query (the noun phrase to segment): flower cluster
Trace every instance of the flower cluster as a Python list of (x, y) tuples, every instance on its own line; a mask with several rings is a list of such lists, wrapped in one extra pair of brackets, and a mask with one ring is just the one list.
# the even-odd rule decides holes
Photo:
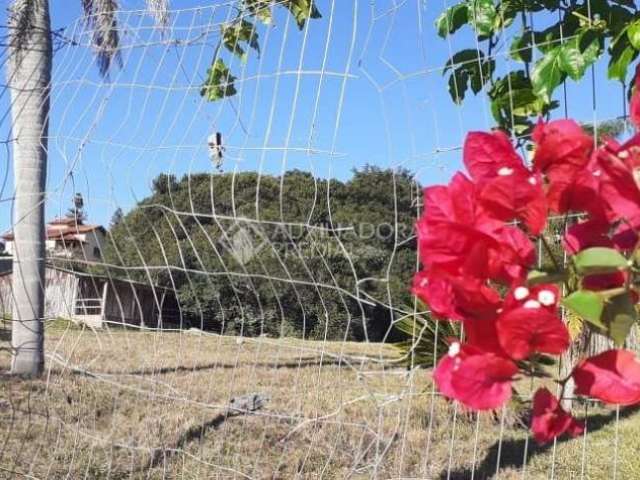
[[(417, 224), (421, 270), (415, 275), (412, 292), (427, 304), (435, 318), (462, 322), (464, 338), (450, 340), (449, 352), (440, 359), (432, 376), (441, 393), (473, 410), (496, 410), (510, 400), (515, 380), (530, 375), (545, 376), (544, 360), (567, 351), (572, 339), (561, 317), (561, 305), (582, 321), (585, 332), (606, 335), (621, 348), (636, 316), (637, 251), (640, 228), (640, 133), (622, 144), (608, 138), (598, 146), (579, 124), (569, 119), (547, 122), (540, 121), (533, 133), (531, 166), (525, 163), (503, 131), (468, 133), (462, 155), (468, 174), (457, 173), (447, 186), (431, 186), (424, 189), (424, 212)], [(619, 405), (640, 404), (640, 364), (633, 352), (619, 348), (588, 358), (580, 358), (572, 372), (576, 394)], [(531, 427), (536, 441), (545, 443), (562, 434), (579, 435), (584, 426), (561, 407), (560, 399), (545, 388), (539, 388), (533, 398)], [(535, 241), (545, 242), (547, 258), (554, 256), (544, 234), (551, 217), (561, 219), (562, 246), (569, 260), (555, 259), (554, 268), (535, 270), (538, 258)], [(632, 97), (632, 121), (640, 124), (640, 97)], [(558, 388), (561, 397), (567, 379), (560, 379)]]

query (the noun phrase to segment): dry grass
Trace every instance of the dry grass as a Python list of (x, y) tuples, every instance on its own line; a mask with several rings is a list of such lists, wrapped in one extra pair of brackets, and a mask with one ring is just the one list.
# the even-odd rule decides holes
[[(253, 339), (239, 343), (232, 337), (113, 330), (99, 333), (57, 325), (48, 328), (46, 345), (50, 370), (45, 380), (21, 380), (4, 376), (0, 378), (0, 478), (177, 478), (181, 479), (274, 478), (448, 478), (485, 478), (493, 478), (500, 457), (499, 478), (525, 478), (571, 478), (608, 479), (616, 471), (619, 479), (639, 477), (640, 415), (621, 410), (619, 423), (614, 412), (590, 408), (588, 436), (543, 448), (534, 446), (509, 409), (502, 422), (489, 413), (475, 418), (433, 394), (427, 372), (420, 370), (410, 374), (393, 363), (394, 349), (383, 345), (309, 342), (291, 339)], [(258, 392), (271, 398), (265, 408), (253, 414), (226, 418), (219, 416), (231, 397)], [(7, 371), (10, 356), (0, 352), (0, 371)], [(0, 346), (6, 346), (6, 334), (0, 336)]]

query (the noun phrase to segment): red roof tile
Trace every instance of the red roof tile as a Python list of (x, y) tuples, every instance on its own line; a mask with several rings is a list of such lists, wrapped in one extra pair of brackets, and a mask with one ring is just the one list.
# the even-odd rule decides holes
[[(57, 218), (47, 224), (46, 235), (47, 239), (56, 240), (58, 239), (71, 241), (75, 240), (80, 241), (80, 239), (75, 237), (76, 235), (89, 233), (100, 229), (105, 234), (105, 229), (101, 225), (85, 224), (77, 224), (75, 219), (63, 218)], [(14, 241), (13, 231), (9, 231), (2, 235), (2, 239), (9, 241)]]

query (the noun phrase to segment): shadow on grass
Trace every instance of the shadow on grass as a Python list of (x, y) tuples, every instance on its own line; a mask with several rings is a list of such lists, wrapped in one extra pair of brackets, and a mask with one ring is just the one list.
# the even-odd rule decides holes
[(226, 421), (229, 415), (223, 413), (217, 415), (212, 419), (200, 425), (191, 427), (182, 434), (181, 434), (176, 443), (171, 449), (155, 449), (148, 463), (137, 472), (146, 471), (156, 467), (167, 462), (173, 454), (182, 449), (188, 444), (196, 440), (202, 440), (208, 430), (216, 429)]
[(155, 450), (146, 466), (138, 471), (146, 471), (162, 464), (166, 464), (167, 460), (175, 453), (182, 450), (186, 445), (197, 440), (202, 441), (208, 430), (216, 429), (221, 425), (229, 418), (241, 415), (249, 414), (263, 408), (268, 401), (268, 397), (263, 395), (254, 393), (231, 399), (229, 405), (224, 411), (205, 423), (193, 426), (188, 429), (179, 436), (175, 444), (170, 448), (160, 448)]
[[(185, 366), (167, 367), (153, 369), (153, 368), (119, 372), (99, 372), (102, 373), (121, 375), (157, 375), (177, 373), (185, 373), (219, 369), (235, 369), (240, 366), (234, 363), (232, 364), (216, 362), (205, 364), (201, 364), (189, 367)], [(334, 366), (339, 365), (346, 366), (347, 362), (334, 359), (330, 359), (315, 356), (311, 357), (304, 357), (294, 361), (286, 362), (263, 362), (247, 363), (246, 366), (254, 368), (282, 369), (295, 368), (301, 368), (317, 366)]]
[[(499, 441), (493, 444), (489, 449), (483, 460), (475, 468), (473, 478), (479, 480), (492, 478), (496, 475), (496, 471), (505, 468), (522, 468), (524, 462), (528, 463), (534, 457), (544, 453), (553, 448), (553, 442), (543, 445), (537, 445), (533, 439), (502, 440), (501, 446)], [(588, 434), (599, 430), (616, 421), (616, 411), (606, 414), (599, 414), (588, 416), (585, 420)], [(450, 472), (442, 471), (439, 477), (442, 480), (446, 479), (453, 480), (466, 480), (472, 478), (472, 468), (464, 467)], [(621, 419), (629, 417), (640, 411), (640, 406), (620, 409), (619, 418)], [(571, 439), (564, 436), (557, 440), (557, 444), (563, 444)], [(498, 455), (500, 451), (499, 466), (498, 465)], [(525, 459), (525, 447), (527, 450)]]

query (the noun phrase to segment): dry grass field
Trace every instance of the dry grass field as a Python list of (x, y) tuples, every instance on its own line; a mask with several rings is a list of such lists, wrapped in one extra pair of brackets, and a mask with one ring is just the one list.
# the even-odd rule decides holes
[[(627, 479), (640, 478), (640, 413), (630, 410), (613, 411), (589, 407), (588, 436), (539, 448), (530, 439), (512, 410), (477, 416), (467, 414), (433, 393), (427, 370), (409, 372), (395, 364), (396, 352), (390, 346), (261, 338), (249, 339), (171, 332), (160, 333), (113, 329), (97, 333), (57, 321), (47, 327), (48, 374), (41, 380), (21, 380), (7, 376), (10, 358), (6, 349), (0, 350), (0, 478), (95, 479), (205, 479), (376, 478), (477, 479), (490, 478)], [(231, 398), (256, 393), (269, 398), (264, 407), (249, 414), (224, 415)], [(0, 347), (8, 346), (8, 331), (0, 331)]]

